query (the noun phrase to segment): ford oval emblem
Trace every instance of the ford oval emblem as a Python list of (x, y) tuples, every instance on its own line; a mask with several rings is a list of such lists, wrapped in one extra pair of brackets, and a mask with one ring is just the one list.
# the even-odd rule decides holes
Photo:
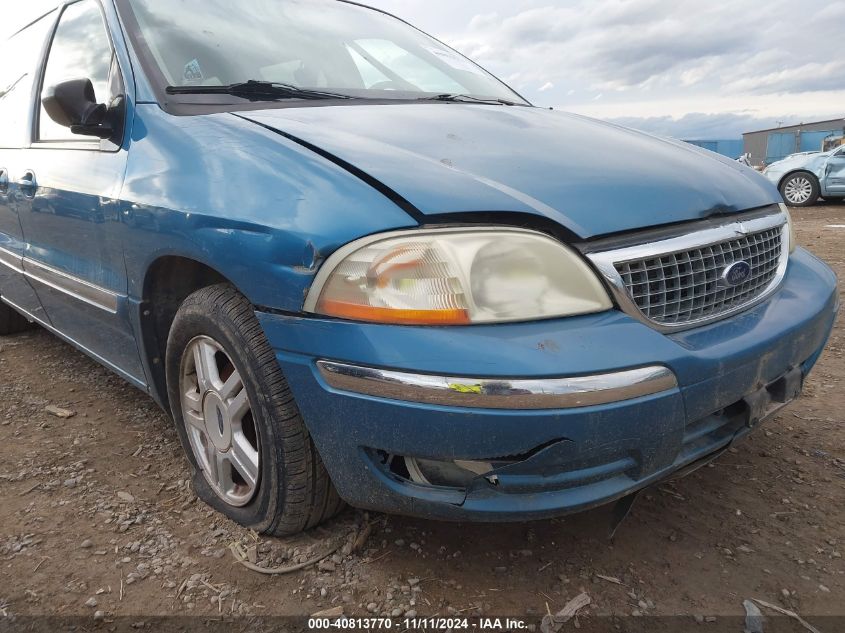
[(731, 287), (736, 287), (746, 282), (751, 278), (752, 272), (751, 265), (745, 261), (738, 261), (729, 265), (724, 271), (721, 278), (724, 285)]

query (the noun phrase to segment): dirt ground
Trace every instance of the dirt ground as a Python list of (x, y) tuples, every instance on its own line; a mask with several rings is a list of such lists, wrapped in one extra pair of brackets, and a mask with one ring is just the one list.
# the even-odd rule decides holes
[[(579, 613), (582, 624), (606, 618), (611, 630), (623, 630), (640, 616), (678, 616), (677, 622), (700, 624), (700, 630), (715, 630), (718, 622), (743, 614), (743, 599), (758, 598), (796, 612), (825, 632), (845, 629), (845, 621), (823, 616), (845, 616), (845, 447), (844, 336), (841, 318), (828, 348), (808, 384), (805, 395), (716, 462), (685, 479), (646, 490), (612, 542), (607, 539), (608, 508), (556, 520), (508, 525), (451, 524), (349, 511), (325, 527), (294, 539), (257, 538), (197, 502), (187, 483), (187, 466), (171, 423), (147, 397), (41, 329), (0, 341), (0, 620), (34, 615), (84, 616), (100, 627), (130, 615), (140, 629), (155, 615), (305, 615), (341, 605), (346, 615), (521, 615), (534, 627), (549, 609), (554, 614), (579, 593), (588, 593), (592, 603)], [(795, 211), (800, 242), (829, 263), (845, 279), (845, 228), (826, 228), (845, 224), (845, 203)], [(270, 567), (300, 561), (341, 542), (345, 547), (317, 567), (282, 576), (264, 576), (236, 563), (228, 546), (242, 543), (252, 559)], [(365, 545), (355, 552), (350, 545), (367, 521), (373, 528)], [(75, 413), (66, 420), (45, 410), (52, 405)], [(795, 620), (785, 630), (805, 630)]]

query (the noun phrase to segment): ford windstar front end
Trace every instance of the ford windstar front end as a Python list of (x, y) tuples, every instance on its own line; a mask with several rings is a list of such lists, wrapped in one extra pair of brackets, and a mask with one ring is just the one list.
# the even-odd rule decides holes
[(705, 464), (798, 396), (831, 331), (839, 305), (835, 276), (827, 266), (796, 244), (791, 217), (776, 186), (753, 170), (694, 147), (578, 116), (537, 108), (470, 60), (391, 15), (340, 0), (69, 0), (10, 39), (16, 71), (0, 104), (0, 298), (0, 335), (36, 322), (69, 341), (154, 397), (174, 418), (201, 498), (241, 524), (266, 533), (294, 533), (326, 521), (345, 505), (441, 519), (503, 521), (555, 516), (604, 504)]

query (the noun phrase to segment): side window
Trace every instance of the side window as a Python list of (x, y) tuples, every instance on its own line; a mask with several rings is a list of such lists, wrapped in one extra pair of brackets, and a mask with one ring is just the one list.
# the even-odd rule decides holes
[[(72, 79), (90, 79), (93, 84), (97, 102), (108, 104), (118, 93), (114, 92), (114, 85), (120, 82), (111, 81), (111, 72), (117, 67), (113, 62), (113, 53), (107, 31), (98, 4), (92, 0), (84, 0), (67, 7), (61, 17), (51, 45), (41, 89)], [(40, 111), (38, 139), (42, 141), (79, 141), (85, 138), (71, 133), (69, 129), (53, 122), (41, 105)]]
[(29, 115), (32, 110), (31, 103), (33, 82), (40, 60), (41, 53), (55, 14), (51, 13), (32, 24), (0, 45), (0, 148), (21, 148), (29, 141)]

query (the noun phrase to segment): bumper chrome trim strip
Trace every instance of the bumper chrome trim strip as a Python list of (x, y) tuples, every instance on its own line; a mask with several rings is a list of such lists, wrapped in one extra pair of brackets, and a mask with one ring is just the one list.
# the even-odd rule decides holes
[(506, 378), (467, 378), (408, 373), (321, 360), (316, 363), (324, 380), (334, 389), (389, 399), (436, 405), (477, 408), (523, 410), (562, 409), (586, 407), (624, 401), (664, 392), (678, 387), (677, 379), (671, 370), (663, 366), (653, 366), (604, 374), (562, 378), (516, 379)]

